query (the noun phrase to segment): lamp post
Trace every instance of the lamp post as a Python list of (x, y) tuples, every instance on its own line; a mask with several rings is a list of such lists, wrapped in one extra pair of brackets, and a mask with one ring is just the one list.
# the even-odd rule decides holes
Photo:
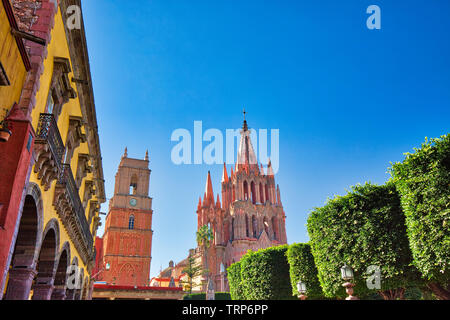
[(344, 265), (341, 269), (341, 276), (344, 281), (346, 281), (342, 286), (346, 288), (346, 292), (349, 296), (345, 299), (348, 300), (359, 300), (359, 298), (353, 295), (354, 292), (353, 287), (356, 285), (351, 282), (354, 278), (353, 269), (345, 264)]
[(297, 289), (300, 294), (299, 296), (298, 296), (300, 300), (306, 300), (307, 298), (306, 294), (307, 290), (307, 288), (306, 283), (305, 283), (300, 280), (297, 284)]

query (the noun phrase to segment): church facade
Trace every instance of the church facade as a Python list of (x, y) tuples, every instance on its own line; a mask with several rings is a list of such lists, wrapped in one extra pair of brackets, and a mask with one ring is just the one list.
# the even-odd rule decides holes
[[(213, 281), (216, 292), (229, 290), (226, 275), (226, 269), (235, 262), (239, 261), (248, 250), (256, 250), (286, 244), (287, 240), (285, 224), (286, 218), (281, 199), (280, 188), (276, 184), (273, 170), (270, 160), (265, 173), (263, 166), (258, 164), (250, 136), (250, 132), (246, 121), (244, 121), (235, 168), (231, 168), (230, 175), (224, 164), (221, 186), (222, 203), (219, 196), (214, 194), (211, 176), (208, 172), (204, 196), (199, 201), (196, 213), (198, 229), (206, 225), (213, 231), (214, 239), (210, 247), (206, 250), (200, 247), (195, 250), (196, 258), (201, 260), (203, 267), (208, 270), (210, 279)], [(204, 274), (193, 281), (199, 285), (196, 289), (206, 290), (207, 280)]]

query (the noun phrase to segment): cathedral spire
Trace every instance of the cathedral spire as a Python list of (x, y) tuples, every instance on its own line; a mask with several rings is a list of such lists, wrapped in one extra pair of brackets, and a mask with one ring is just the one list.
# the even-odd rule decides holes
[(228, 176), (226, 165), (226, 163), (224, 163), (224, 166), (222, 179), (222, 183), (224, 182), (228, 182), (229, 179)]
[(247, 173), (252, 172), (256, 173), (260, 171), (259, 170), (256, 155), (253, 148), (250, 136), (250, 132), (247, 125), (246, 116), (247, 113), (244, 109), (244, 123), (243, 128), (241, 131), (241, 135), (238, 153), (237, 158), (236, 168), (236, 172), (246, 169)]
[(208, 171), (207, 182), (206, 181), (205, 194), (205, 199), (206, 201), (210, 201), (211, 200), (213, 204), (214, 202), (214, 196), (211, 177), (210, 171)]

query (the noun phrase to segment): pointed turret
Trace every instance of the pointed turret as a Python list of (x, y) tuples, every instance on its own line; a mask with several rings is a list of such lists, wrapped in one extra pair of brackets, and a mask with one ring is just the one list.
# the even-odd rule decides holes
[(147, 149), (145, 157), (145, 161), (149, 161), (149, 153)]
[(232, 167), (231, 169), (231, 175), (230, 176), (232, 180), (234, 177), (234, 172)]
[(214, 203), (214, 196), (211, 177), (210, 171), (208, 171), (207, 182), (206, 181), (205, 194), (205, 201), (208, 201), (208, 204), (211, 203), (215, 204)]
[(260, 170), (260, 174), (263, 175), (264, 175), (264, 169), (262, 164), (261, 162)]
[(220, 200), (219, 195), (217, 195), (216, 208), (221, 208), (221, 204)]
[(125, 158), (129, 157), (128, 156), (127, 146), (126, 148), (125, 146), (125, 150), (124, 153), (122, 157)]
[(228, 177), (226, 165), (226, 163), (224, 163), (224, 168), (223, 170), (222, 183), (226, 182), (224, 183), (228, 182), (229, 178)]
[(199, 197), (198, 210), (200, 210), (202, 206), (202, 201), (201, 197)]
[(267, 172), (267, 176), (269, 176), (273, 177), (274, 175), (274, 174), (273, 170), (272, 165), (270, 158), (269, 161)]

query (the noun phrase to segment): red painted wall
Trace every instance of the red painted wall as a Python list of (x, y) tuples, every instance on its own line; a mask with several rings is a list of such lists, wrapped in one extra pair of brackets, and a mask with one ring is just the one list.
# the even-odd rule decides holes
[[(9, 266), (7, 264), (12, 241), (16, 230), (17, 219), (27, 182), (34, 141), (34, 133), (30, 124), (28, 121), (9, 121), (12, 125), (12, 134), (8, 142), (0, 143), (0, 202), (2, 206), (0, 213), (0, 286), (2, 289), (5, 272)], [(26, 148), (31, 134), (32, 140), (29, 149)]]

